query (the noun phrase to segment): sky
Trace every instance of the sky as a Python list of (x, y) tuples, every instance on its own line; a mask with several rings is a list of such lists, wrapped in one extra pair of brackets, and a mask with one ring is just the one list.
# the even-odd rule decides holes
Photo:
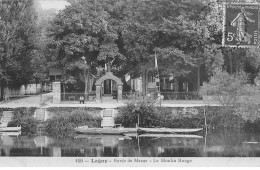
[(68, 3), (64, 0), (40, 0), (41, 7), (44, 9), (54, 9), (52, 8), (59, 10), (64, 9), (67, 4), (68, 6)]

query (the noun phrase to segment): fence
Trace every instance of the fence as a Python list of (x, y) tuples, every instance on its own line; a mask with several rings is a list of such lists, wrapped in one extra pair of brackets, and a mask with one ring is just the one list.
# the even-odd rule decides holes
[(83, 96), (85, 101), (95, 101), (95, 93), (87, 93), (89, 94), (81, 93), (61, 93), (61, 101), (71, 101), (69, 102), (75, 101), (79, 101), (80, 97)]
[[(163, 100), (203, 100), (202, 96), (200, 96), (198, 92), (161, 92), (161, 95), (163, 95)], [(85, 101), (95, 101), (96, 97), (94, 92), (92, 93), (85, 94), (83, 93), (61, 93), (61, 101), (69, 101), (67, 102), (79, 101), (80, 96), (84, 96)], [(122, 97), (123, 100), (143, 100), (144, 98), (144, 96), (142, 92), (123, 92)], [(153, 98), (155, 99), (159, 97), (155, 94), (150, 94), (148, 95), (145, 96), (155, 97)], [(116, 98), (117, 97), (113, 98), (116, 99)]]
[[(161, 95), (163, 95), (163, 100), (203, 100), (202, 96), (197, 92), (161, 92)], [(123, 95), (123, 99), (126, 100), (137, 100), (144, 99), (142, 92), (124, 92)], [(152, 97), (156, 98), (159, 97), (154, 94), (151, 94), (148, 96)], [(145, 95), (147, 96), (149, 95)], [(155, 96), (152, 96), (153, 95)]]
[(203, 100), (202, 96), (197, 92), (161, 92), (161, 96), (162, 95), (164, 96), (164, 100)]

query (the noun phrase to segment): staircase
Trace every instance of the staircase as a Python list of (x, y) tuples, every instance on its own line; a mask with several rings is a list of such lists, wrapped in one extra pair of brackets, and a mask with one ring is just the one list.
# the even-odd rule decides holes
[(101, 125), (101, 127), (106, 128), (113, 128), (115, 126), (114, 113), (115, 110), (113, 109), (104, 109), (101, 114), (102, 118)]
[(39, 121), (37, 125), (37, 130), (36, 128), (37, 133), (41, 133), (41, 132), (45, 131), (44, 121), (46, 121), (48, 117), (46, 113), (45, 114), (45, 109), (41, 108), (37, 108), (39, 109), (36, 109), (34, 114), (34, 118)]
[(45, 115), (45, 109), (36, 109), (35, 111), (34, 118), (37, 120), (42, 122), (46, 120)]
[(0, 127), (7, 127), (8, 123), (12, 120), (13, 115), (13, 111), (3, 111), (3, 115), (0, 121), (1, 125), (0, 123)]

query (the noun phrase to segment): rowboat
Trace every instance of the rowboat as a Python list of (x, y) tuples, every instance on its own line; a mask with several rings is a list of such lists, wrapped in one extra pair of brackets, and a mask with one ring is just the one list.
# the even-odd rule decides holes
[(139, 128), (138, 131), (138, 133), (144, 134), (145, 133), (159, 134), (166, 133), (192, 133), (197, 132), (203, 130), (203, 128), (189, 128), (185, 129), (181, 128)]
[(93, 128), (83, 127), (79, 127), (74, 129), (77, 132), (75, 133), (85, 134), (89, 134), (108, 135), (124, 135), (128, 133), (143, 134), (148, 134), (146, 133), (155, 134), (163, 134), (182, 133), (190, 133), (197, 132), (203, 130), (202, 128), (192, 129), (187, 129), (163, 128)]
[(21, 131), (21, 126), (19, 127), (2, 127), (0, 128), (0, 132), (16, 132)]
[(260, 142), (254, 141), (247, 141), (242, 143), (246, 144), (258, 144)]
[(14, 132), (0, 132), (0, 136), (13, 136), (17, 137), (17, 136), (21, 135), (21, 131), (18, 131)]
[(133, 134), (123, 134), (130, 137), (145, 137), (160, 138), (195, 138), (199, 139), (204, 137), (202, 136), (190, 134), (143, 134), (139, 135)]
[(73, 137), (76, 139), (106, 139), (104, 140), (109, 139), (114, 139), (121, 140), (121, 139), (125, 140), (129, 140), (133, 139), (129, 136), (115, 135), (91, 135), (83, 134), (79, 134)]
[(78, 128), (73, 129), (78, 133), (85, 134), (90, 134), (107, 135), (123, 135), (125, 133), (135, 132), (136, 134), (137, 130), (136, 128), (84, 128), (84, 127), (82, 128), (80, 127)]

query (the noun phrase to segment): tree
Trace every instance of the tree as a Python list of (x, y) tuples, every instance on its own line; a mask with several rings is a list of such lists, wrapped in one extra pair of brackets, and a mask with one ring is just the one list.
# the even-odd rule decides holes
[(224, 106), (231, 106), (236, 105), (241, 102), (241, 97), (245, 98), (245, 101), (249, 101), (249, 98), (259, 92), (255, 86), (251, 85), (248, 84), (248, 76), (243, 72), (237, 75), (231, 75), (225, 71), (222, 71), (222, 70), (218, 68), (214, 70), (213, 75), (208, 83), (203, 83), (203, 86), (200, 92), (201, 92), (202, 96), (214, 96), (214, 100), (215, 100)]
[[(129, 70), (136, 70), (145, 74), (146, 70), (154, 70), (154, 56), (156, 51), (158, 58), (159, 72), (163, 75), (167, 75), (171, 74), (175, 77), (186, 76), (196, 68), (198, 68), (206, 63), (207, 70), (211, 70), (217, 66), (220, 66), (224, 64), (222, 53), (214, 43), (220, 43), (221, 37), (221, 17), (217, 2), (213, 0), (206, 3), (195, 1), (188, 2), (165, 0), (161, 1), (157, 0), (151, 1), (139, 1), (127, 2), (124, 9), (122, 25), (122, 37), (125, 49), (127, 60)], [(146, 87), (144, 83), (142, 87)]]
[[(228, 55), (230, 48), (221, 48), (223, 9), (217, 0), (201, 1), (161, 0), (103, 0), (90, 0), (86, 1), (80, 0), (70, 0), (71, 5), (61, 12), (58, 15), (54, 20), (49, 35), (54, 41), (48, 45), (53, 49), (55, 56), (52, 61), (54, 65), (60, 66), (64, 68), (66, 74), (75, 75), (79, 71), (83, 76), (84, 70), (88, 70), (84, 77), (86, 85), (89, 74), (88, 71), (95, 73), (96, 67), (102, 60), (108, 64), (112, 64), (113, 71), (118, 75), (122, 76), (128, 72), (133, 76), (143, 76), (143, 86), (145, 90), (147, 75), (149, 71), (154, 71), (154, 57), (156, 52), (158, 59), (159, 71), (161, 75), (172, 75), (176, 78), (181, 77), (189, 77), (193, 76), (195, 71), (197, 72), (197, 90), (199, 89), (201, 80), (206, 80), (213, 74), (213, 70), (227, 65)], [(88, 65), (85, 65), (82, 56), (86, 56), (86, 61)], [(241, 62), (243, 53), (241, 50), (240, 54)], [(205, 71), (205, 74), (201, 74), (201, 70)]]
[(226, 111), (221, 112), (225, 115), (228, 108), (233, 108), (235, 113), (241, 115), (244, 119), (253, 121), (260, 117), (259, 102), (259, 97), (260, 93), (259, 88), (253, 85), (249, 84), (249, 77), (243, 71), (238, 74), (230, 74), (220, 69), (214, 69), (213, 75), (208, 83), (204, 82), (202, 87), (200, 91), (201, 95), (205, 97), (206, 100), (217, 102), (217, 103), (223, 105), (222, 109)]
[[(52, 61), (53, 65), (62, 67), (66, 74), (76, 76), (79, 72), (84, 75), (85, 83), (85, 93), (88, 93), (88, 78), (90, 72), (95, 73), (96, 69), (100, 61), (104, 61), (106, 64), (111, 65), (111, 62), (116, 58), (125, 58), (119, 51), (118, 45), (116, 43), (117, 38), (118, 40), (117, 27), (114, 23), (111, 14), (113, 4), (109, 1), (89, 0), (73, 0), (69, 1), (71, 5), (58, 14), (53, 21), (49, 30), (49, 35), (53, 41), (49, 45), (50, 49), (54, 52), (54, 57)], [(82, 59), (84, 56), (85, 64)]]
[(31, 82), (36, 83), (36, 84), (41, 82), (41, 83), (50, 81), (49, 80), (48, 74), (49, 68), (48, 61), (50, 61), (51, 55), (47, 47), (47, 46), (49, 42), (50, 44), (51, 40), (47, 35), (47, 28), (50, 27), (50, 23), (54, 18), (57, 14), (59, 12), (55, 9), (48, 9), (46, 10), (42, 9), (39, 0), (34, 0), (34, 7), (37, 13), (36, 29), (37, 31), (35, 35), (34, 36), (37, 41), (33, 42), (35, 47), (33, 53), (33, 58), (31, 58), (31, 62), (33, 73), (31, 80)]
[(5, 98), (4, 97), (4, 87), (10, 86), (16, 86), (28, 83), (30, 80), (32, 73), (30, 66), (30, 60), (32, 56), (32, 52), (34, 49), (34, 41), (35, 43), (34, 35), (36, 30), (35, 28), (36, 14), (33, 7), (33, 0), (11, 0), (13, 1), (5, 0), (0, 0), (0, 46), (0, 75), (1, 95), (1, 99)]

